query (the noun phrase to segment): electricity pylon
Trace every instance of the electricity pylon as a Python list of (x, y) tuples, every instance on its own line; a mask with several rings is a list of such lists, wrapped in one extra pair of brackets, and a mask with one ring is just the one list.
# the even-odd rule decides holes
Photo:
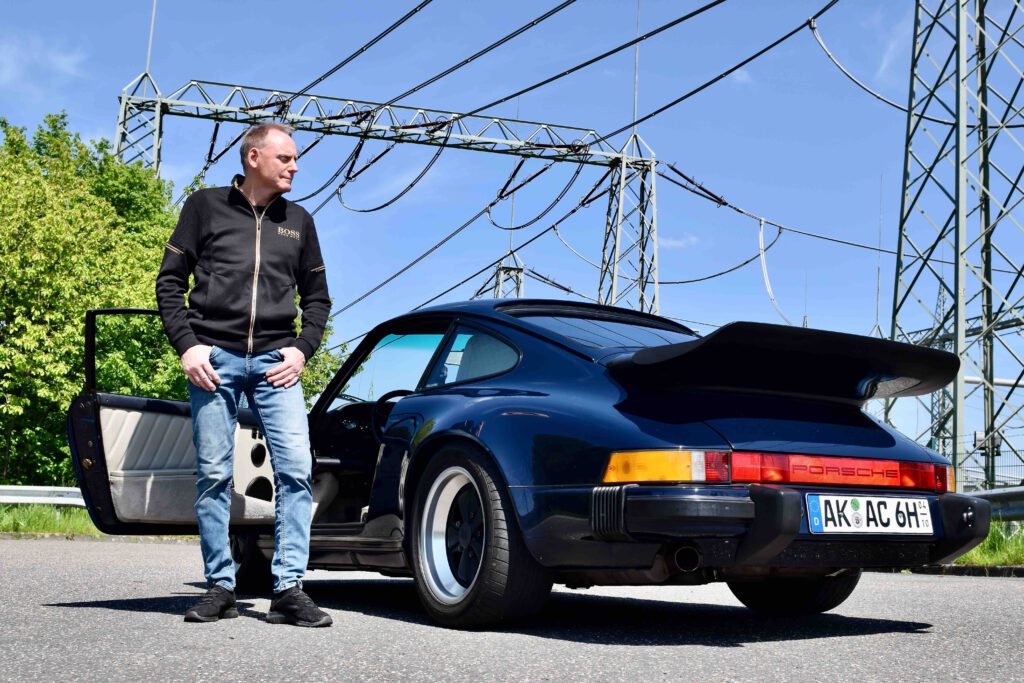
[[(159, 171), (164, 131), (163, 119), (170, 116), (206, 119), (218, 125), (239, 124), (239, 129), (266, 120), (277, 120), (317, 136), (313, 144), (329, 134), (384, 141), (446, 147), (556, 161), (610, 167), (609, 205), (605, 225), (605, 242), (599, 280), (599, 298), (603, 302), (657, 313), (657, 243), (654, 187), (655, 159), (648, 147), (634, 144), (632, 137), (623, 149), (613, 149), (592, 130), (551, 124), (376, 103), (284, 91), (193, 80), (169, 94), (162, 94), (149, 74), (145, 72), (123, 88), (115, 144), (117, 155), (127, 162), (138, 161)], [(502, 264), (495, 275), (498, 282), (508, 282), (510, 273), (500, 270), (514, 264)], [(517, 286), (505, 289), (522, 292), (522, 273)], [(206, 161), (213, 159), (213, 140)]]
[[(990, 487), (997, 484), (996, 465), (1001, 456), (1024, 464), (1012, 430), (1022, 425), (1022, 379), (1024, 375), (1024, 274), (1021, 269), (1024, 252), (1024, 193), (1020, 184), (1024, 173), (1024, 45), (1019, 36), (1024, 26), (1024, 7), (1019, 0), (917, 0), (915, 16), (891, 338), (950, 350), (959, 356), (963, 365), (954, 382), (939, 396), (921, 402), (930, 414), (929, 424), (917, 436), (953, 460), (961, 477)], [(892, 416), (893, 404), (886, 405), (887, 420)]]
[(602, 253), (602, 267), (599, 279), (598, 298), (602, 304), (616, 305), (635, 290), (640, 310), (658, 313), (658, 261), (656, 199), (655, 194), (656, 164), (654, 152), (634, 133), (622, 149), (622, 154), (612, 168), (611, 181)]

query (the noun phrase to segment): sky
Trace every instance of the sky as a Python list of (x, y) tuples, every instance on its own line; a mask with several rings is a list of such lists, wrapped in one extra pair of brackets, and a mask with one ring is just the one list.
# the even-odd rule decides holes
[[(794, 228), (890, 249), (896, 246), (906, 116), (856, 89), (828, 60), (806, 29), (787, 42), (693, 98), (641, 125), (638, 132), (655, 154), (753, 214)], [(415, 2), (207, 2), (158, 0), (150, 71), (161, 92), (173, 91), (192, 79), (293, 90), (307, 84), (413, 7)], [(151, 5), (150, 1), (64, 2), (8, 3), (0, 44), (0, 116), (32, 130), (47, 113), (66, 110), (72, 128), (86, 138), (113, 138), (121, 89), (145, 69)], [(501, 188), (516, 162), (513, 157), (447, 149), (422, 181), (388, 210), (354, 213), (333, 202), (315, 216), (335, 309), (348, 303), (400, 268), (484, 206)], [(582, 0), (486, 56), (402, 103), (463, 112), (529, 85), (634, 37), (645, 32), (699, 6), (699, 1)], [(382, 103), (555, 6), (553, 0), (509, 3), (435, 0), (407, 23), (314, 89), (313, 93)], [(766, 256), (766, 271), (780, 311), (796, 324), (861, 334), (889, 327), (895, 258), (786, 232)], [(824, 4), (824, 0), (731, 0), (640, 45), (636, 107), (641, 114), (657, 108), (745, 58), (804, 21)], [(758, 254), (758, 223), (660, 181), (657, 198), (661, 280), (694, 279), (732, 266)], [(837, 58), (862, 81), (896, 102), (906, 102), (914, 2), (910, 0), (842, 0), (817, 22), (821, 34)], [(508, 248), (510, 235), (482, 219), (404, 275), (335, 318), (334, 344), (422, 303), (498, 257)], [(635, 53), (631, 49), (492, 110), (490, 114), (611, 132), (633, 119)], [(697, 284), (661, 286), (661, 313), (688, 321), (704, 334), (733, 319), (784, 323), (769, 298), (764, 274), (757, 260), (733, 273)], [(364, 208), (388, 200), (418, 174), (435, 150), (402, 144), (345, 190), (345, 203)], [(167, 119), (162, 174), (180, 190), (201, 167), (213, 125), (190, 119)], [(549, 234), (519, 253), (527, 266), (591, 297), (597, 293), (598, 272)], [(302, 158), (292, 196), (308, 194), (329, 177), (353, 147), (354, 139), (337, 136)], [(560, 233), (581, 255), (599, 262), (606, 207), (598, 202), (565, 223)], [(547, 205), (569, 179), (574, 165), (561, 163), (515, 196), (515, 222), (527, 220)], [(551, 219), (570, 208), (598, 178), (599, 170), (587, 167)], [(209, 171), (206, 182), (224, 185), (239, 168), (233, 151)], [(566, 298), (560, 291), (528, 279), (526, 296)], [(481, 276), (441, 300), (469, 299), (487, 276)], [(550, 224), (542, 222), (511, 237), (518, 244)], [(509, 223), (510, 201), (495, 208), (495, 221)], [(908, 432), (925, 418), (906, 414)], [(523, 171), (536, 170), (541, 162), (529, 161)]]

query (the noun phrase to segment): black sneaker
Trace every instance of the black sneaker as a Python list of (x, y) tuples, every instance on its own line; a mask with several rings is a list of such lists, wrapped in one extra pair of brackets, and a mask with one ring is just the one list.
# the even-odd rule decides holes
[(239, 614), (235, 606), (236, 601), (234, 592), (226, 589), (219, 585), (211, 587), (185, 614), (184, 618), (185, 622), (212, 622), (222, 619), (238, 618)]
[(305, 627), (321, 627), (330, 626), (333, 622), (331, 616), (319, 609), (309, 596), (304, 593), (298, 586), (294, 586), (274, 595), (266, 619), (269, 624), (292, 624)]

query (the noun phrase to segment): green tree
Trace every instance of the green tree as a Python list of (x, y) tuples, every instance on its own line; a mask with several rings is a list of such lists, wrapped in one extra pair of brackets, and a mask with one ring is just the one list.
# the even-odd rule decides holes
[[(170, 203), (172, 186), (139, 164), (125, 165), (114, 157), (106, 141), (87, 144), (68, 130), (66, 114), (48, 115), (33, 136), (0, 118), (0, 264), (0, 454), (0, 482), (19, 484), (70, 484), (74, 478), (68, 454), (65, 423), (66, 408), (83, 386), (83, 324), (86, 310), (104, 307), (155, 308), (154, 280), (166, 243), (177, 217)], [(105, 390), (117, 393), (183, 398), (185, 383), (178, 360), (152, 317), (102, 317), (97, 336), (97, 383)], [(303, 378), (309, 396), (323, 387), (345, 350), (315, 356)]]
[(347, 356), (346, 345), (341, 345), (335, 349), (330, 348), (329, 340), (333, 332), (333, 325), (329, 320), (325, 329), (322, 346), (315, 355), (307, 362), (301, 377), (302, 386), (307, 405), (311, 408), (316, 399), (339, 369)]
[(49, 115), (30, 139), (23, 130), (0, 120), (0, 216), (0, 263), (4, 264), (0, 285), (0, 481), (21, 484), (55, 484), (73, 481), (64, 428), (65, 411), (83, 383), (83, 322), (86, 309), (107, 306), (151, 306), (154, 298), (152, 280), (162, 254), (162, 244), (175, 219), (168, 207), (169, 185), (138, 165), (125, 166), (114, 159), (105, 141), (89, 146), (67, 130), (66, 114)]

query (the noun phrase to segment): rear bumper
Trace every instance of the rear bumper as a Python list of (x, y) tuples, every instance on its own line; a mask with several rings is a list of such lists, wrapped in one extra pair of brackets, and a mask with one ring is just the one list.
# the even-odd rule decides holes
[(706, 563), (716, 566), (908, 566), (948, 562), (983, 541), (989, 530), (990, 505), (986, 500), (958, 494), (928, 495), (935, 532), (930, 536), (861, 536), (845, 535), (813, 536), (809, 532), (804, 511), (804, 491), (780, 486), (755, 485), (733, 488), (690, 488), (627, 485), (595, 487), (591, 493), (590, 520), (595, 539), (618, 543), (692, 543), (705, 551)]

